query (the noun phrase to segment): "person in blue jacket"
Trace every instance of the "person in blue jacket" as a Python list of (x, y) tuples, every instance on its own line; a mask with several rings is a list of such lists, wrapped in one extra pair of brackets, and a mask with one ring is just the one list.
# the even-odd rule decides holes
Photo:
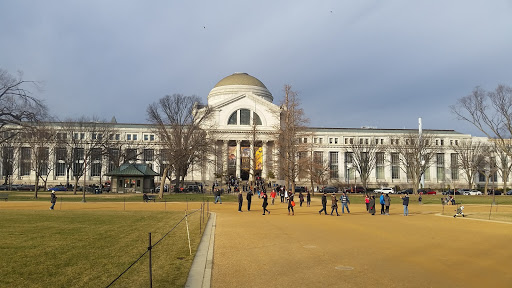
[(380, 198), (381, 209), (381, 213), (379, 214), (384, 215), (385, 213), (385, 202), (384, 195), (385, 194), (381, 193)]

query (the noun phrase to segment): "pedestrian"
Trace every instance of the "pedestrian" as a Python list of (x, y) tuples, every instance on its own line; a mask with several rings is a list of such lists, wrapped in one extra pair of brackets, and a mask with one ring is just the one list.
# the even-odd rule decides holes
[(332, 209), (330, 215), (332, 216), (334, 211), (336, 211), (337, 216), (340, 216), (337, 209), (338, 209), (336, 194), (334, 192), (331, 196), (331, 200), (332, 202), (331, 207)]
[(346, 206), (346, 208), (348, 213), (350, 213), (350, 211), (348, 205), (349, 203), (350, 205), (350, 201), (348, 197), (345, 192), (343, 192), (341, 197), (340, 198), (342, 205), (342, 212), (344, 215), (344, 210)]
[(404, 216), (408, 216), (409, 212), (408, 210), (409, 198), (408, 193), (405, 193), (405, 196), (401, 197), (403, 201), (404, 211)]
[(276, 196), (276, 191), (273, 189), (270, 195), (272, 199), (272, 205), (274, 205), (274, 203)]
[(220, 198), (221, 192), (218, 188), (215, 188), (215, 195), (214, 193), (215, 197), (214, 204), (217, 204), (218, 201), (221, 205), (222, 204), (221, 197)]
[(322, 204), (323, 208), (319, 211), (320, 216), (321, 214), (321, 212), (324, 211), (326, 216), (327, 214), (326, 209), (327, 199), (326, 192), (324, 192), (322, 196)]
[(270, 211), (266, 208), (268, 205), (268, 200), (267, 195), (265, 190), (263, 190), (262, 199), (263, 197), (263, 205), (262, 203), (263, 210), (263, 214), (261, 215), (265, 215), (265, 212), (269, 212), (267, 213), (270, 214)]
[(291, 214), (293, 217), (294, 213), (294, 208), (295, 204), (294, 199), (294, 193), (293, 195), (292, 191), (288, 191), (287, 195), (288, 205), (288, 215), (290, 215), (290, 210), (292, 214)]
[(239, 205), (238, 212), (243, 212), (242, 210), (243, 198), (242, 191), (239, 191), (238, 198)]
[(375, 197), (373, 194), (369, 200), (369, 208), (368, 212), (372, 214), (370, 215), (375, 215)]
[(252, 195), (253, 195), (252, 191), (248, 191), (246, 196), (247, 202), (247, 211), (250, 211), (252, 199)]
[(54, 210), (54, 206), (55, 206), (57, 199), (57, 195), (56, 197), (55, 192), (53, 189), (50, 195), (51, 195), (51, 208), (50, 206), (49, 210)]
[(421, 206), (422, 204), (422, 195), (420, 192), (419, 196), (418, 201)]
[(307, 207), (310, 207), (311, 201), (311, 195), (309, 191), (308, 189), (306, 197)]
[(385, 206), (385, 215), (389, 215), (389, 210), (391, 199), (389, 195), (387, 193), (384, 198)]
[(370, 198), (368, 194), (367, 193), (365, 197), (366, 211), (369, 211), (369, 206)]
[(280, 195), (281, 203), (284, 203), (285, 197), (284, 190), (283, 192), (283, 187), (280, 187), (279, 191)]
[(303, 196), (302, 192), (299, 192), (300, 206), (301, 208), (302, 206), (302, 205), (304, 201), (304, 194)]
[(385, 207), (384, 197), (384, 193), (381, 192), (380, 198), (381, 210), (381, 215), (384, 215), (385, 214), (385, 210), (384, 205)]

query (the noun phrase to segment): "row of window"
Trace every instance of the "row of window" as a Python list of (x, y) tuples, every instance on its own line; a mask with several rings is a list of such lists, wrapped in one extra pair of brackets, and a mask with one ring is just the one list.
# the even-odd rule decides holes
[[(76, 140), (85, 140), (86, 138), (86, 133), (84, 132), (77, 132), (73, 133), (73, 139)], [(130, 133), (126, 133), (125, 136), (125, 140), (128, 141), (137, 141), (138, 139), (138, 135), (140, 134)], [(156, 139), (154, 134), (143, 134), (143, 141), (155, 141), (155, 138)], [(103, 134), (99, 133), (91, 133), (91, 139), (94, 140), (102, 140), (103, 136)], [(118, 141), (121, 140), (121, 134), (119, 133), (115, 133), (117, 134), (113, 134), (109, 135), (109, 140), (114, 140)], [(67, 138), (67, 134), (65, 133), (57, 133), (57, 139), (60, 140), (66, 140)]]
[[(384, 145), (384, 138), (363, 138), (347, 137), (343, 137), (343, 141), (345, 145), (351, 145), (355, 144), (364, 145), (368, 145), (372, 144), (379, 145)], [(341, 144), (338, 137), (328, 137), (328, 144)], [(321, 137), (312, 137), (313, 144), (323, 144), (323, 138)], [(401, 143), (399, 138), (390, 138), (390, 145), (398, 145)], [(402, 139), (406, 145), (415, 145), (415, 139)], [(444, 146), (445, 140), (443, 139), (435, 139), (435, 146)], [(299, 138), (299, 143), (308, 144), (308, 138), (306, 137)], [(449, 140), (451, 146), (459, 146), (459, 140)], [(430, 142), (427, 138), (425, 141), (425, 145), (430, 145)]]

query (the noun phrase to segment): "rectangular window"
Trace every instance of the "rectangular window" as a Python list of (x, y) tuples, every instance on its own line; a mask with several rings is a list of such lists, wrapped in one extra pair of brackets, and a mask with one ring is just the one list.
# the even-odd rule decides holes
[(336, 145), (337, 143), (338, 145), (338, 138), (335, 138), (334, 140)]
[(338, 179), (339, 176), (338, 171), (338, 152), (329, 152), (330, 173), (330, 178), (333, 179)]
[(101, 162), (95, 162), (97, 163), (92, 163), (91, 170), (91, 176), (101, 176), (101, 166), (102, 168)]
[(384, 152), (376, 152), (376, 179), (380, 179), (378, 180), (384, 179), (384, 174), (385, 168), (384, 163), (385, 165), (384, 158)]
[(138, 135), (137, 134), (133, 134), (133, 141), (136, 141), (138, 137)]
[(120, 163), (120, 153), (119, 149), (109, 149), (108, 152), (108, 158), (109, 163), (108, 170), (109, 172), (114, 170), (118, 168)]
[(329, 144), (333, 144), (333, 138), (329, 138)]
[(399, 153), (391, 153), (391, 159), (392, 179), (400, 179), (400, 162)]
[(136, 149), (129, 148), (125, 150), (126, 157), (126, 161), (136, 161), (137, 159), (137, 149)]
[(84, 151), (84, 149), (82, 148), (74, 148), (73, 151), (73, 176), (81, 176), (83, 172)]
[(145, 134), (143, 136), (143, 140), (146, 141), (150, 140), (149, 139), (149, 135)]
[(48, 175), (48, 168), (49, 152), (49, 148), (45, 147), (39, 147), (37, 150), (37, 157), (36, 161), (37, 165), (38, 174), (44, 176)]
[(150, 141), (154, 141), (155, 139), (155, 135), (151, 134), (150, 137)]
[(31, 165), (31, 148), (27, 147), (22, 147), (21, 149), (20, 162), (20, 176), (25, 176), (30, 175)]
[(152, 149), (145, 149), (144, 152), (144, 162), (147, 162), (154, 161), (154, 150)]
[(452, 180), (457, 180), (459, 179), (458, 162), (458, 154), (456, 153), (452, 153), (451, 156), (451, 164), (450, 162), (451, 170), (451, 176)]
[(443, 153), (439, 153), (436, 155), (437, 165), (437, 180), (440, 181), (445, 181), (445, 167), (444, 163), (445, 163), (444, 159), (444, 155)]
[(127, 134), (126, 136), (126, 140), (131, 141), (131, 134)]
[(56, 161), (56, 168), (55, 166), (56, 173), (55, 171), (56, 176), (65, 176), (66, 174), (66, 165), (67, 153), (67, 149), (62, 147), (58, 147), (55, 149)]
[(115, 140), (120, 140), (120, 134), (116, 134), (115, 136)]

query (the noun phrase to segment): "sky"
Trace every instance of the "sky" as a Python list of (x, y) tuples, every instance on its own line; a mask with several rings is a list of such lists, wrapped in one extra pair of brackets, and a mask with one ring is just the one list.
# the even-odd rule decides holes
[(284, 84), (288, 84), (296, 91), (312, 127), (358, 128), (365, 126), (388, 129), (417, 128), (421, 116), (424, 129), (444, 129), (482, 136), (471, 124), (455, 118), (449, 108), (477, 86), (493, 91), (499, 84), (512, 85), (512, 0), (438, 0), (278, 1), (199, 1), (195, 0), (183, 1), (156, 0), (150, 1), (112, 0), (65, 1), (3, 0), (0, 4), (0, 68), (14, 74), (22, 70), (24, 79), (44, 82), (43, 91), (35, 93), (60, 120), (85, 116), (110, 120), (114, 115), (119, 123), (147, 123), (147, 106), (168, 94), (198, 95), (205, 103), (208, 94), (219, 80), (236, 72), (245, 72), (261, 80), (273, 95), (276, 105), (282, 100)]

